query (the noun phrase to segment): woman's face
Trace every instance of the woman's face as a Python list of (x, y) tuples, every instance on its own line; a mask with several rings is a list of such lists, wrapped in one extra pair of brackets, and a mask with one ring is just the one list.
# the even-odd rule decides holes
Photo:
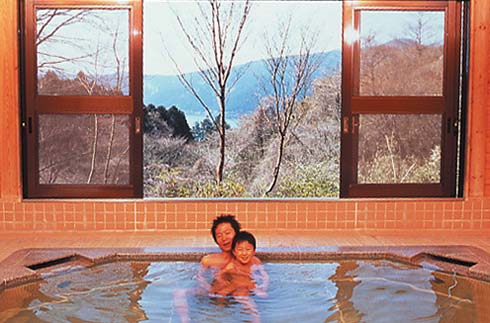
[(233, 228), (230, 223), (225, 222), (220, 224), (216, 227), (216, 228), (215, 232), (216, 240), (218, 244), (222, 251), (229, 252), (231, 251), (232, 242), (235, 235), (236, 234)]

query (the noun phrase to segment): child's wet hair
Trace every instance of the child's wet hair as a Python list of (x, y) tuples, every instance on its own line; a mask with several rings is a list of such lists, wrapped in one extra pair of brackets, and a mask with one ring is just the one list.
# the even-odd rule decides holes
[(225, 223), (229, 223), (232, 227), (234, 230), (236, 234), (240, 232), (241, 226), (239, 222), (236, 219), (234, 215), (227, 214), (225, 215), (221, 215), (217, 217), (213, 220), (213, 225), (212, 223), (211, 232), (214, 240), (217, 244), (216, 233), (216, 229), (219, 224)]
[(246, 241), (253, 245), (254, 251), (256, 248), (256, 240), (254, 236), (250, 232), (246, 231), (239, 231), (235, 236), (232, 243), (232, 250), (234, 250), (237, 243), (238, 243)]

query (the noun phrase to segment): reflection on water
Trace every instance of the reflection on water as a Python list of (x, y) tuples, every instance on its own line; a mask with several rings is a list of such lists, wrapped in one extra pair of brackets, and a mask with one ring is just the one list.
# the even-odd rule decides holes
[[(481, 322), (487, 322), (489, 311), (486, 307), (490, 296), (490, 284), (454, 275), (432, 272), (425, 269), (387, 261), (346, 260), (338, 262), (312, 263), (266, 263), (265, 267), (270, 276), (269, 297), (264, 299), (252, 296), (256, 303), (262, 322)], [(0, 294), (0, 322), (180, 322), (174, 306), (173, 293), (176, 289), (184, 289), (196, 286), (194, 277), (200, 264), (187, 262), (118, 262), (85, 269), (47, 275), (43, 281), (6, 290)], [(231, 298), (214, 298), (200, 294), (190, 294), (187, 299), (192, 322), (250, 322), (251, 316), (241, 303)]]

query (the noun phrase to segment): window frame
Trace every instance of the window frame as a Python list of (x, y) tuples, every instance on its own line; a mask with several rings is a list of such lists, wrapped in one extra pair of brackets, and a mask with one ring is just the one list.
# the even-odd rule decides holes
[[(461, 3), (454, 1), (388, 1), (368, 0), (370, 1), (345, 2), (343, 11), (342, 70), (342, 105), (340, 198), (361, 197), (454, 197), (456, 189), (456, 166), (458, 138), (458, 108), (460, 61)], [(445, 11), (443, 79), (443, 89), (442, 96), (362, 96), (358, 95), (360, 66), (360, 38), (356, 37), (350, 44), (346, 38), (345, 31), (352, 30), (354, 35), (359, 35), (360, 21), (360, 14), (361, 10), (391, 11), (395, 10), (406, 11)], [(441, 114), (442, 118), (441, 127), (441, 164), (440, 183), (361, 184), (357, 183), (358, 137), (359, 115), (369, 114)]]
[[(109, 0), (73, 0), (68, 3), (62, 0), (27, 0), (20, 4), (22, 31), (20, 35), (21, 53), (21, 90), (23, 150), (23, 186), (24, 196), (29, 198), (143, 198), (142, 139), (142, 47), (142, 1), (129, 1), (119, 4)], [(128, 9), (128, 62), (129, 94), (118, 96), (50, 96), (37, 94), (37, 50), (35, 45), (36, 21), (36, 9), (49, 9), (51, 8), (74, 9)], [(39, 184), (39, 178), (38, 125), (40, 113), (49, 114), (104, 114), (127, 115), (129, 119), (129, 184)]]

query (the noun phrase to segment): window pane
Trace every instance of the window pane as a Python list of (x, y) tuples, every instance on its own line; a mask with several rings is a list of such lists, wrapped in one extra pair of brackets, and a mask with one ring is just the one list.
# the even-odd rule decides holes
[(129, 23), (129, 10), (61, 9), (38, 9), (36, 13), (37, 21), (36, 44), (37, 48), (37, 90), (39, 95), (129, 95), (128, 81)]
[(361, 40), (359, 94), (367, 96), (441, 96), (443, 85), (444, 31), (444, 11), (361, 11), (360, 34)]
[(129, 184), (129, 115), (93, 115), (49, 115), (45, 114), (39, 116), (39, 178), (40, 184)]
[[(253, 1), (250, 11), (244, 9), (245, 1), (220, 1), (219, 10), (212, 11), (212, 7), (204, 1), (144, 1), (144, 146), (144, 192), (146, 197), (192, 197), (199, 198), (230, 197), (315, 197), (338, 196), (339, 184), (341, 92), (341, 51), (342, 1)], [(228, 124), (224, 151), (220, 150), (220, 137), (215, 124)], [(231, 68), (226, 86), (220, 92), (218, 70)], [(244, 12), (248, 13), (230, 66), (230, 60)], [(223, 27), (218, 35), (210, 30), (218, 14)], [(220, 160), (225, 160), (221, 185), (217, 185), (217, 170)], [(225, 111), (226, 123), (211, 121), (221, 113), (220, 107)], [(224, 56), (224, 66), (215, 61)], [(215, 56), (215, 47), (224, 50)], [(218, 41), (223, 41), (222, 45), (214, 47)]]
[(441, 148), (441, 115), (360, 115), (360, 121), (359, 132), (358, 183), (440, 183)]

